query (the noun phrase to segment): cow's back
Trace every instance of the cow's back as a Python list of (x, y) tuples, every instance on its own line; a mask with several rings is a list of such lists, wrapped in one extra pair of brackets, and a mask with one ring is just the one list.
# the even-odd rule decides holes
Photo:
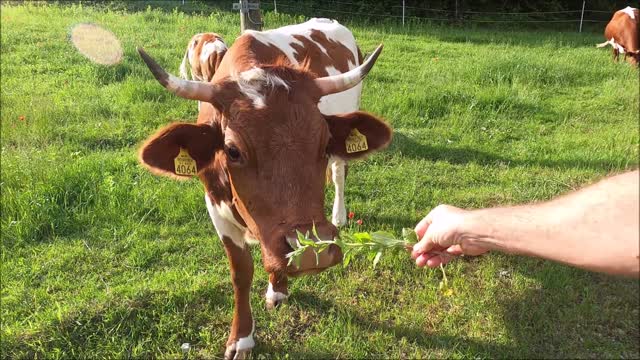
[[(274, 64), (285, 58), (294, 65), (304, 65), (319, 77), (344, 73), (358, 66), (361, 62), (359, 50), (352, 33), (345, 27), (334, 20), (314, 18), (304, 23), (261, 32), (255, 31), (247, 31), (236, 40), (229, 50), (220, 66), (220, 70), (216, 73), (216, 77), (247, 70), (254, 66)], [(326, 115), (358, 111), (362, 86), (359, 84), (351, 89), (340, 93), (323, 97), (319, 104), (320, 111)]]

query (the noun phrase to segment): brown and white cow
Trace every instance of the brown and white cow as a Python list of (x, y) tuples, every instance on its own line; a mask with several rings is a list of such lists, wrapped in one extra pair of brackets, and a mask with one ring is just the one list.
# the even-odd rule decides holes
[(200, 33), (193, 36), (189, 42), (179, 69), (182, 79), (189, 79), (187, 71), (190, 70), (192, 80), (203, 81), (211, 81), (216, 70), (219, 66), (227, 50), (227, 46), (221, 36), (215, 33)]
[(604, 35), (607, 40), (596, 47), (604, 47), (608, 45), (612, 45), (613, 58), (617, 62), (620, 53), (624, 54), (624, 58), (632, 64), (637, 65), (640, 60), (639, 31), (640, 12), (637, 8), (627, 7), (626, 8), (615, 12), (612, 18), (606, 27)]
[[(158, 81), (167, 89), (181, 97), (203, 102), (196, 123), (174, 123), (160, 130), (143, 145), (140, 152), (140, 161), (154, 173), (182, 179), (176, 157), (191, 164), (206, 189), (205, 199), (208, 211), (226, 251), (230, 263), (235, 303), (234, 315), (225, 353), (225, 358), (243, 358), (254, 346), (254, 327), (249, 296), (253, 273), (253, 262), (246, 242), (256, 241), (260, 243), (263, 265), (270, 275), (266, 298), (269, 308), (288, 298), (287, 277), (315, 273), (341, 262), (342, 254), (338, 247), (332, 247), (316, 258), (312, 252), (305, 253), (299, 266), (287, 264), (286, 254), (292, 250), (290, 244), (297, 230), (304, 233), (315, 225), (320, 238), (329, 239), (337, 235), (337, 228), (324, 215), (324, 173), (331, 162), (334, 178), (344, 175), (344, 164), (387, 146), (392, 138), (391, 129), (384, 121), (370, 114), (358, 111), (362, 80), (373, 66), (383, 47), (378, 47), (364, 63), (360, 64), (358, 48), (351, 31), (329, 19), (313, 19), (305, 23), (262, 32), (246, 31), (230, 47), (209, 83), (183, 80), (167, 73), (140, 48), (139, 53)], [(366, 142), (366, 146), (346, 146), (355, 139)]]

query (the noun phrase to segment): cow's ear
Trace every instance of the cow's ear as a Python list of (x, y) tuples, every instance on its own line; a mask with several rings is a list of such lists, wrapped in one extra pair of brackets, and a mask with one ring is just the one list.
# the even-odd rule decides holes
[(392, 134), (392, 130), (386, 122), (370, 114), (363, 112), (355, 112), (345, 114), (325, 116), (331, 135), (329, 142), (327, 151), (329, 155), (337, 156), (347, 160), (359, 158), (363, 157), (371, 153), (385, 148), (391, 142)]
[(209, 124), (173, 123), (161, 129), (144, 143), (139, 153), (140, 162), (153, 172), (157, 174), (173, 177), (179, 179), (186, 179), (196, 174), (210, 164), (214, 157), (216, 151), (223, 147), (223, 136), (218, 123)]

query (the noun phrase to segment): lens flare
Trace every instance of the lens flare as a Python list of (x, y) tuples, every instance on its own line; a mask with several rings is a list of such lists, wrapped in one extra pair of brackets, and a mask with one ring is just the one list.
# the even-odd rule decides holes
[(88, 23), (83, 23), (77, 25), (72, 28), (70, 37), (73, 44), (79, 52), (93, 62), (103, 65), (114, 65), (120, 62), (123, 57), (123, 51), (119, 40), (113, 33), (97, 25)]

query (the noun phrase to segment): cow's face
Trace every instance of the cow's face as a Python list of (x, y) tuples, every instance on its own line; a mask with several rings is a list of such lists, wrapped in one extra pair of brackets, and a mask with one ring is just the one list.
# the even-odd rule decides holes
[[(253, 235), (261, 242), (266, 270), (275, 271), (286, 269), (286, 253), (291, 251), (287, 238), (291, 239), (297, 230), (306, 232), (315, 225), (321, 238), (330, 239), (337, 235), (337, 230), (324, 216), (324, 193), (325, 173), (330, 155), (347, 160), (363, 156), (386, 146), (391, 138), (391, 131), (385, 123), (371, 115), (361, 112), (328, 117), (320, 113), (317, 104), (323, 93), (322, 84), (318, 86), (314, 77), (306, 71), (279, 66), (249, 70), (211, 85), (213, 96), (208, 100), (217, 110), (217, 120), (210, 124), (173, 124), (163, 129), (146, 143), (141, 152), (141, 161), (156, 172), (177, 177), (174, 161), (181, 149), (185, 149), (196, 164), (200, 177), (209, 190), (211, 177), (225, 177), (230, 188), (233, 204)], [(338, 247), (326, 251), (316, 266), (315, 256), (305, 256), (300, 268), (288, 268), (289, 273), (301, 273), (330, 266), (342, 260)], [(367, 148), (351, 149), (355, 131), (366, 140)]]

